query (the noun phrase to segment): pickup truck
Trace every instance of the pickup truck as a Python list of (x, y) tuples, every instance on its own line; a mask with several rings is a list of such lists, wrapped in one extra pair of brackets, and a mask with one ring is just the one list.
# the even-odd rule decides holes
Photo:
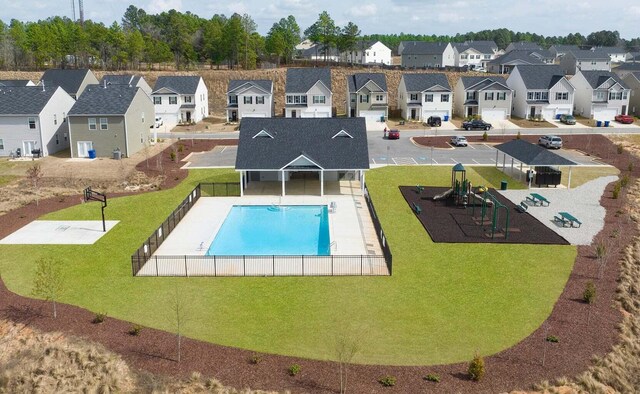
[(466, 121), (462, 123), (462, 128), (468, 131), (473, 129), (474, 130), (490, 130), (493, 126), (489, 123), (485, 122), (482, 120), (474, 120), (470, 121)]

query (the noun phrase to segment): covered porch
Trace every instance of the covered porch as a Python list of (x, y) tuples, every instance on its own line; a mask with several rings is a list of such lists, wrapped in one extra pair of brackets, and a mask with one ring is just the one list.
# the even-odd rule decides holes
[(281, 196), (294, 195), (315, 195), (319, 196), (332, 195), (364, 195), (365, 177), (364, 170), (330, 171), (319, 168), (314, 169), (285, 169), (269, 171), (265, 170), (259, 171), (240, 171), (241, 195), (277, 195)]

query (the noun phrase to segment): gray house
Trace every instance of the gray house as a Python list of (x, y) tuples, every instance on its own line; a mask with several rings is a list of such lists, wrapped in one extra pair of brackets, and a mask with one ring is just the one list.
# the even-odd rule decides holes
[(227, 104), (226, 113), (228, 122), (236, 122), (245, 117), (264, 117), (269, 118), (274, 115), (273, 81), (269, 80), (230, 80), (227, 93)]
[(100, 83), (91, 70), (85, 69), (50, 69), (45, 71), (39, 83), (48, 86), (61, 86), (72, 98), (77, 99), (88, 85)]
[(385, 74), (381, 73), (360, 73), (347, 76), (347, 93), (346, 112), (348, 117), (363, 117), (370, 121), (379, 121), (388, 117), (388, 94)]
[(620, 78), (624, 78), (627, 74), (635, 72), (640, 72), (640, 61), (639, 63), (635, 63), (631, 62), (633, 63), (624, 63), (619, 65), (619, 66), (612, 68), (612, 72), (616, 73)]
[(557, 44), (559, 45), (552, 45), (549, 49), (549, 50), (558, 61), (562, 57), (568, 52), (571, 51), (579, 50), (580, 48), (576, 45), (563, 45)]
[(629, 102), (628, 114), (638, 117), (640, 116), (640, 71), (637, 71), (626, 74), (622, 79), (629, 88), (630, 89)]
[(544, 65), (545, 63), (538, 58), (532, 55), (532, 50), (512, 50), (497, 58), (491, 61), (487, 65), (487, 71), (496, 74), (507, 74), (511, 72), (516, 65)]
[(328, 68), (287, 68), (285, 91), (285, 117), (298, 118), (328, 118), (332, 116), (332, 111), (331, 70)]
[(107, 84), (108, 85), (124, 85), (141, 88), (142, 90), (150, 96), (152, 91), (150, 86), (142, 76), (138, 76), (130, 74), (124, 74), (122, 75), (105, 75), (100, 82), (101, 85)]
[(417, 41), (402, 41), (399, 47), (399, 52), (401, 56), (401, 64), (403, 68), (437, 68), (455, 65), (455, 51), (450, 43)]
[(97, 157), (111, 157), (114, 150), (119, 150), (124, 157), (129, 157), (145, 147), (149, 140), (149, 132), (154, 123), (154, 106), (150, 98), (142, 89), (125, 85), (89, 85), (68, 114), (68, 119), (71, 142), (71, 156), (75, 158), (90, 157), (89, 150), (95, 150)]
[(573, 50), (575, 51), (570, 51), (565, 54), (560, 61), (560, 65), (565, 73), (568, 75), (575, 75), (577, 70), (592, 71), (592, 70), (607, 71), (611, 71), (611, 65), (610, 56), (606, 53), (601, 51), (583, 50)]
[(307, 192), (317, 182), (317, 194), (321, 196), (325, 194), (325, 183), (343, 180), (360, 181), (361, 189), (364, 194), (365, 171), (369, 169), (369, 159), (366, 127), (364, 118), (295, 119), (291, 118), (247, 118), (241, 122), (235, 168), (240, 173), (241, 185), (241, 193), (254, 182), (277, 182), (281, 184), (281, 195), (287, 195), (287, 183), (304, 178)]

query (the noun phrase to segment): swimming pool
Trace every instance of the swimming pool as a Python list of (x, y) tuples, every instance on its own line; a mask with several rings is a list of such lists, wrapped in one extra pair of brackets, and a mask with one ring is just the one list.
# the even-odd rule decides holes
[(208, 250), (206, 255), (330, 255), (330, 244), (328, 214), (327, 205), (300, 206), (288, 205), (276, 206), (256, 205), (252, 206), (242, 205), (234, 205), (224, 221)]

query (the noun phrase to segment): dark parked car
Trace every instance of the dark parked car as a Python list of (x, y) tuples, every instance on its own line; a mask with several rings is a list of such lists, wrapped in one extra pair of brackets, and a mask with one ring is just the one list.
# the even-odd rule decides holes
[(400, 135), (400, 134), (399, 130), (393, 129), (394, 130), (389, 130), (387, 136), (388, 139), (399, 139)]
[(438, 116), (430, 116), (427, 120), (427, 124), (432, 127), (440, 127), (442, 122), (441, 118)]
[(625, 124), (630, 124), (634, 122), (634, 120), (633, 116), (627, 115), (618, 115), (614, 118), (617, 122)]
[(462, 128), (468, 131), (473, 129), (478, 130), (490, 130), (493, 126), (489, 123), (485, 122), (482, 120), (477, 119), (470, 121), (466, 121), (462, 123)]

